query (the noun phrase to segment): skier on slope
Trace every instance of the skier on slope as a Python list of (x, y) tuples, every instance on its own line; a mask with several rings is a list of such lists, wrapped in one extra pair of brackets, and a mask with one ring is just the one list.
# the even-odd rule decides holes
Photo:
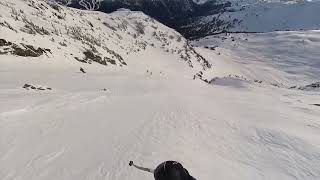
[(155, 170), (138, 166), (134, 164), (133, 165), (133, 161), (130, 161), (128, 165), (133, 166), (137, 168), (138, 169), (149, 172), (154, 174), (154, 176), (155, 180), (196, 180), (195, 178), (191, 176), (185, 168), (179, 163), (175, 161), (166, 161), (157, 166)]

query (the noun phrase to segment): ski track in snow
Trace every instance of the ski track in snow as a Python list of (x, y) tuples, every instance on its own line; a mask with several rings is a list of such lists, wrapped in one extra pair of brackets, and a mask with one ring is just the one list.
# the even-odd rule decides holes
[[(14, 177), (18, 179), (53, 179), (60, 178), (83, 179), (152, 179), (152, 174), (145, 174), (129, 168), (127, 164), (130, 159), (142, 164), (152, 167), (166, 159), (180, 160), (197, 178), (208, 179), (214, 175), (221, 179), (237, 179), (237, 177), (266, 179), (280, 177), (287, 179), (317, 179), (320, 175), (320, 156), (318, 144), (311, 144), (312, 133), (306, 136), (292, 131), (294, 126), (297, 131), (304, 131), (310, 127), (295, 126), (306, 123), (298, 117), (305, 116), (300, 110), (292, 114), (283, 113), (269, 116), (278, 111), (269, 106), (265, 109), (255, 105), (260, 101), (269, 104), (278, 101), (278, 106), (285, 112), (290, 112), (284, 102), (279, 103), (278, 97), (273, 97), (270, 102), (254, 92), (238, 91), (228, 87), (209, 87), (199, 84), (204, 89), (193, 92), (186, 92), (186, 96), (180, 97), (179, 92), (174, 92), (170, 95), (163, 93), (155, 95), (151, 94), (137, 97), (126, 94), (111, 95), (106, 99), (104, 92), (76, 92), (72, 94), (53, 94), (46, 102), (41, 98), (26, 112), (4, 114), (11, 121), (1, 120), (1, 126), (4, 134), (2, 138), (6, 140), (13, 139), (12, 142), (1, 141), (2, 146), (9, 151), (1, 154), (1, 164), (6, 164), (3, 179), (10, 179)], [(287, 121), (278, 123), (272, 122), (274, 118)], [(226, 169), (235, 169), (233, 173), (226, 173)], [(255, 95), (252, 100), (247, 94)], [(310, 117), (314, 117), (320, 113), (315, 109), (316, 115)], [(9, 171), (10, 167), (15, 167), (13, 171)], [(221, 93), (230, 90), (229, 94)], [(256, 102), (249, 103), (257, 98)], [(220, 107), (229, 107), (224, 110)], [(311, 130), (315, 133), (320, 130)], [(262, 91), (268, 90), (262, 87)], [(218, 98), (215, 94), (220, 94)]]

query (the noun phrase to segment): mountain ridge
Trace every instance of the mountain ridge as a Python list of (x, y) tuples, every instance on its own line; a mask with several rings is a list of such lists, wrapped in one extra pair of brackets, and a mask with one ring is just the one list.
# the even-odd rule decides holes
[[(257, 1), (253, 0), (245, 1), (203, 1), (181, 0), (170, 1), (166, 0), (157, 0), (153, 1), (145, 0), (103, 0), (101, 4), (99, 11), (110, 13), (120, 8), (125, 8), (136, 11), (141, 11), (168, 26), (175, 29), (181, 33), (186, 37), (191, 39), (198, 38), (214, 34), (226, 32), (264, 32), (292, 30), (312, 30), (320, 28), (320, 21), (315, 17), (320, 15), (318, 11), (320, 2), (316, 1), (309, 2), (307, 1)], [(82, 8), (76, 1), (70, 6)], [(302, 22), (300, 24), (295, 22)]]
[[(212, 67), (202, 56), (198, 54), (184, 37), (176, 31), (165, 26), (141, 12), (136, 12), (125, 10), (116, 11), (109, 14), (92, 11), (85, 11), (61, 6), (55, 3), (49, 3), (44, 0), (36, 1), (30, 0), (26, 2), (19, 0), (13, 3), (6, 1), (1, 2), (0, 28), (2, 36), (0, 42), (0, 56), (14, 55), (21, 57), (31, 57), (37, 59), (57, 59), (62, 62), (68, 62), (83, 63), (88, 65), (97, 63), (104, 66), (128, 68), (139, 65), (143, 69), (150, 66), (160, 69), (171, 64), (177, 66), (181, 66), (181, 72), (189, 73), (189, 77), (191, 78), (200, 71), (204, 71)], [(157, 58), (152, 61), (145, 60), (156, 55), (164, 58)], [(159, 67), (152, 65), (155, 62), (159, 63)], [(166, 71), (175, 70), (166, 67)], [(138, 61), (139, 57), (144, 60)]]

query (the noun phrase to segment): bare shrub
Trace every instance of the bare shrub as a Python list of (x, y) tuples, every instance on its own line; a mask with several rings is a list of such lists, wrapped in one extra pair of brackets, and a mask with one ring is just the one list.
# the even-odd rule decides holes
[(104, 46), (102, 48), (105, 50), (114, 57), (123, 65), (127, 65), (125, 61), (124, 60), (121, 55), (120, 55), (114, 51)]
[(135, 27), (138, 34), (140, 35), (141, 34), (145, 34), (145, 25), (141, 22), (136, 21), (135, 23)]
[(5, 22), (0, 22), (0, 26), (6, 27), (15, 32), (18, 33), (18, 31), (13, 28), (8, 22), (4, 21)]
[(125, 20), (124, 20), (121, 22), (122, 23), (118, 25), (118, 29), (123, 30), (125, 30), (126, 31), (129, 23)]
[(59, 29), (56, 28), (52, 22), (51, 24), (53, 29), (54, 29), (52, 33), (58, 36), (62, 33), (60, 32)]
[(67, 44), (64, 42), (59, 42), (60, 45), (66, 47), (67, 47)]
[(13, 17), (17, 22), (19, 20), (20, 14), (16, 9), (12, 8), (11, 9), (11, 17)]
[(48, 31), (42, 27), (40, 27), (36, 25), (31, 21), (30, 21), (25, 17), (22, 18), (22, 19), (25, 24), (25, 25), (22, 29), (21, 27), (21, 31), (25, 32), (29, 34), (37, 34), (37, 33), (41, 35), (50, 35), (49, 31)]
[(81, 41), (84, 43), (91, 45), (94, 45), (101, 46), (101, 40), (95, 37), (88, 33), (83, 33), (80, 27), (71, 27), (68, 29), (68, 33), (70, 33), (74, 39)]
[(114, 27), (110, 25), (106, 22), (103, 22), (104, 25), (110, 29), (114, 31), (116, 31), (118, 30)]
[(182, 41), (182, 37), (180, 35), (177, 39), (177, 42), (181, 42)]

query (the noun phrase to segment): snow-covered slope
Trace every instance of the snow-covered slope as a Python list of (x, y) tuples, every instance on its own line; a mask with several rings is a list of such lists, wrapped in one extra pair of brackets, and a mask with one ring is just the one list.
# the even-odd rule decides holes
[[(232, 32), (267, 32), (278, 31), (301, 30), (315, 30), (320, 28), (319, 12), (320, 6), (320, 1), (306, 1), (286, 0), (282, 1), (270, 0), (220, 0), (216, 1), (210, 0), (199, 1), (185, 0), (155, 0), (151, 1), (147, 0), (102, 0), (98, 10), (104, 12), (113, 12), (120, 8), (125, 8), (137, 11), (142, 11), (158, 20), (164, 24), (173, 28), (180, 32), (187, 38), (194, 38), (203, 37), (225, 31)], [(68, 6), (82, 8), (80, 1), (74, 1)]]
[[(244, 35), (240, 34), (232, 38), (216, 40), (212, 38), (193, 43), (200, 46), (196, 48), (213, 66), (213, 71), (204, 72), (206, 65), (197, 61), (197, 55), (183, 38), (179, 39), (176, 32), (152, 20), (140, 13), (121, 11), (111, 14), (106, 14), (63, 8), (55, 11), (43, 1), (0, 0), (0, 40), (1, 47), (0, 64), (0, 180), (7, 180), (152, 180), (153, 174), (140, 172), (128, 166), (128, 161), (132, 160), (139, 164), (153, 168), (163, 161), (170, 159), (180, 161), (194, 177), (200, 180), (245, 180), (249, 179), (314, 180), (320, 179), (320, 96), (318, 88), (303, 90), (296, 88), (290, 89), (286, 86), (275, 87), (272, 82), (286, 83), (299, 82), (307, 84), (317, 79), (318, 72), (318, 45), (319, 32), (281, 32), (264, 34)], [(210, 85), (191, 78), (200, 69), (213, 79)], [(92, 60), (99, 60), (98, 56), (114, 59), (105, 66)], [(135, 26), (136, 20), (146, 25), (144, 33)], [(74, 26), (80, 27), (82, 34), (70, 32)], [(205, 49), (201, 45), (212, 46), (219, 45), (215, 50)], [(74, 57), (90, 62), (91, 64), (77, 61)], [(82, 54), (88, 49), (95, 53), (93, 57), (91, 53)], [(157, 26), (156, 36), (152, 35), (154, 30), (153, 26)], [(83, 74), (79, 70), (80, 65), (87, 73)], [(189, 56), (181, 53), (186, 53), (183, 47), (187, 47)], [(277, 63), (271, 63), (270, 57), (274, 58)], [(287, 76), (294, 71), (295, 77)], [(93, 42), (101, 40), (100, 46)], [(255, 82), (255, 77), (264, 80)], [(66, 15), (65, 19), (56, 15)], [(192, 69), (187, 59), (191, 59)], [(53, 33), (56, 27), (58, 36)], [(148, 44), (144, 51), (144, 43)], [(83, 38), (76, 39), (73, 35)], [(295, 47), (289, 53), (290, 47)], [(265, 47), (272, 48), (265, 51)], [(272, 45), (279, 44), (278, 48)], [(121, 56), (122, 60), (115, 53)]]
[(313, 31), (300, 31), (278, 32), (246, 34), (230, 34), (230, 33), (211, 36), (194, 41), (193, 44), (200, 47), (204, 47), (214, 54), (217, 60), (213, 64), (213, 66), (234, 67), (228, 70), (225, 68), (220, 72), (218, 68), (214, 72), (217, 77), (225, 77), (229, 75), (238, 76), (250, 81), (261, 81), (264, 83), (288, 88), (296, 86), (299, 87), (313, 83), (320, 82), (320, 30), (315, 30)]
[(189, 72), (191, 77), (200, 71), (210, 68), (210, 64), (194, 51), (194, 50), (180, 34), (156, 21), (140, 12), (133, 12), (125, 10), (118, 11), (111, 14), (106, 14), (98, 12), (81, 11), (76, 9), (67, 8), (56, 4), (47, 4), (46, 1), (24, 1), (20, 0), (14, 2), (1, 0), (0, 6), (1, 10), (0, 23), (1, 40), (0, 51), (3, 58), (11, 54), (21, 56), (34, 56), (35, 60), (39, 59), (47, 61), (54, 61), (67, 63), (77, 61), (90, 64), (93, 62), (108, 66), (112, 66), (125, 67), (129, 68), (141, 65), (141, 71), (146, 71), (150, 63), (156, 63), (159, 71), (171, 71), (171, 66), (180, 66), (180, 73)]
[[(320, 104), (320, 95), (315, 91), (290, 90), (273, 86), (234, 79), (218, 79), (211, 85), (189, 79), (170, 76), (154, 71), (152, 75), (146, 72), (127, 71), (117, 68), (109, 68), (96, 64), (86, 66), (87, 74), (78, 73), (78, 64), (73, 61), (69, 64), (60, 64), (55, 61), (36, 61), (31, 58), (11, 57), (1, 58), (0, 75), (0, 179), (5, 180), (17, 179), (50, 180), (62, 179), (93, 180), (101, 179), (128, 180), (136, 179), (147, 180), (154, 179), (152, 174), (140, 172), (128, 166), (128, 161), (133, 159), (136, 163), (152, 168), (165, 160), (171, 159), (179, 161), (187, 168), (192, 175), (199, 179), (243, 180), (252, 179), (316, 180), (320, 178), (320, 149), (319, 124), (320, 108), (314, 104)], [(217, 72), (238, 74), (239, 64), (227, 64), (232, 60), (216, 55), (214, 51), (202, 49), (203, 54), (212, 58)], [(53, 90), (35, 90), (22, 88), (25, 82), (36, 87), (49, 87)], [(261, 76), (275, 71), (260, 71)]]
[[(320, 8), (320, 2), (304, 2), (302, 1), (298, 2), (280, 2), (260, 2), (255, 4), (245, 5), (240, 6), (243, 10), (238, 11), (238, 13), (226, 13), (221, 15), (220, 18), (222, 19), (227, 18), (225, 19), (236, 21), (235, 19), (239, 19), (237, 20), (238, 25), (234, 24), (234, 27), (230, 27), (230, 31), (262, 32), (267, 32), (279, 30), (314, 30), (320, 28), (320, 20), (317, 18), (320, 14), (319, 10)], [(230, 14), (231, 18), (232, 19), (228, 19)], [(234, 9), (234, 7), (230, 7)]]
[[(196, 18), (193, 23), (186, 24), (181, 30), (186, 36), (195, 37), (200, 37), (225, 31), (230, 32), (264, 32), (281, 31), (314, 30), (320, 29), (320, 21), (318, 17), (320, 16), (320, 1), (310, 1), (312, 2), (304, 1), (280, 1), (231, 1), (230, 6), (223, 9), (216, 13)], [(222, 1), (219, 3), (226, 3), (226, 1)]]
[[(101, 0), (101, 3), (98, 9), (100, 11), (109, 13), (115, 11), (120, 8), (125, 8), (136, 11), (141, 11), (163, 22), (167, 22), (174, 19), (179, 18), (184, 18), (192, 14), (195, 10), (196, 4), (191, 0)], [(70, 4), (68, 6), (79, 8), (86, 8), (80, 1), (75, 0)], [(92, 4), (90, 0), (85, 0), (87, 3)]]

